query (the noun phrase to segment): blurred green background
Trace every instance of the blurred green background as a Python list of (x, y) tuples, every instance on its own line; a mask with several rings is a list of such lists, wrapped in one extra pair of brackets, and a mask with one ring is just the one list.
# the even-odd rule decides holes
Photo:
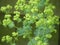
[[(58, 45), (59, 35), (59, 25), (57, 28), (57, 33), (55, 35), (54, 33), (52, 39), (50, 39), (49, 44), (52, 45)], [(56, 6), (56, 7), (55, 11), (54, 11), (57, 16), (60, 16), (60, 0), (50, 0), (51, 3)], [(7, 28), (4, 28), (1, 24), (0, 26), (0, 39), (1, 39), (2, 36), (8, 34), (9, 34), (13, 31), (16, 29), (12, 29), (12, 30)], [(11, 6), (15, 5), (15, 4), (17, 0), (0, 0), (0, 8), (2, 6), (6, 6), (8, 4), (13, 5)], [(23, 45), (27, 45), (28, 40), (26, 39), (24, 39), (20, 38), (20, 39), (17, 43), (17, 45)], [(4, 15), (4, 14), (0, 12), (0, 19), (4, 19), (2, 18)], [(10, 45), (8, 44), (3, 43), (0, 41), (0, 45)], [(8, 31), (10, 30), (10, 32)], [(19, 43), (20, 43), (21, 44), (19, 44)]]

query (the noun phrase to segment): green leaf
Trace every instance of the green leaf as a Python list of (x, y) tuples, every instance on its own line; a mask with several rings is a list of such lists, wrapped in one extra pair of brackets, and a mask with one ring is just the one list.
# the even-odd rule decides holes
[(7, 26), (10, 28), (16, 27), (15, 26), (14, 22), (12, 22)]

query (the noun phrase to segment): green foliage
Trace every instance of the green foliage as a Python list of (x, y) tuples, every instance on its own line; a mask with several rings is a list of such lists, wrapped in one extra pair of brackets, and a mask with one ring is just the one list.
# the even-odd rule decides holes
[[(52, 34), (51, 33), (55, 32), (56, 33), (55, 25), (59, 24), (59, 17), (55, 15), (54, 16), (54, 11), (53, 11), (55, 8), (55, 6), (49, 3), (49, 0), (27, 0), (29, 1), (25, 0), (19, 0), (15, 3), (17, 4), (13, 6), (15, 7), (9, 6), (11, 5), (3, 6), (1, 7), (0, 10), (5, 13), (4, 18), (2, 21), (2, 25), (5, 27), (12, 28), (10, 29), (15, 28), (17, 29), (16, 32), (12, 32), (12, 36), (8, 35), (2, 37), (2, 42), (6, 41), (7, 42), (11, 44), (9, 45), (16, 45), (16, 42), (14, 41), (17, 41), (19, 36), (20, 38), (22, 35), (22, 38), (28, 38), (29, 39), (29, 43), (28, 41), (27, 45), (48, 45), (48, 41), (51, 37), (52, 39)], [(10, 11), (12, 11), (12, 13), (15, 15), (12, 16)], [(22, 23), (22, 26), (18, 24)], [(12, 9), (16, 9), (13, 11), (12, 10)], [(18, 25), (20, 26), (17, 26)]]

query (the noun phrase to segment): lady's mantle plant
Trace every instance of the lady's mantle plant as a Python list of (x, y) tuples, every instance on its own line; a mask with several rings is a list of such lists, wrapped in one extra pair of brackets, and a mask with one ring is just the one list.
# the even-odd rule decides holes
[[(14, 28), (18, 29), (15, 31), (17, 32), (12, 32), (12, 36), (9, 35), (3, 36), (1, 41), (4, 42), (5, 41), (11, 45), (16, 45), (16, 41), (20, 38), (17, 38), (22, 36), (22, 38), (28, 38), (29, 39), (29, 43), (28, 41), (27, 45), (48, 45), (48, 43), (49, 39), (53, 36), (52, 35), (51, 33), (55, 32), (56, 33), (55, 25), (58, 24), (59, 24), (59, 17), (55, 15), (53, 10), (55, 9), (55, 5), (54, 7), (53, 5), (49, 3), (49, 0), (19, 0), (15, 3), (17, 4), (13, 7), (11, 5), (3, 6), (0, 8), (1, 11), (5, 13), (4, 18), (2, 21), (2, 25), (6, 28), (7, 27), (11, 29)], [(11, 15), (11, 13), (13, 14), (15, 15)], [(12, 10), (13, 9), (15, 10)], [(17, 26), (18, 25), (20, 26)]]

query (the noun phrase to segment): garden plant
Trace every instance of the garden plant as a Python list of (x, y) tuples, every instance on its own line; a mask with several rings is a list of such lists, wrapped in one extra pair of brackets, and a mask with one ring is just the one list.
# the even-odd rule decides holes
[(5, 35), (4, 34), (1, 38), (1, 42), (5, 42), (9, 44), (10, 45), (17, 45), (17, 43), (16, 42), (21, 39), (18, 39), (21, 37), (25, 39), (26, 37), (29, 41), (28, 40), (27, 45), (49, 45), (48, 41), (49, 43), (49, 39), (53, 38), (52, 37), (52, 33), (56, 33), (57, 32), (56, 27), (57, 24), (58, 26), (59, 22), (59, 17), (55, 15), (54, 10), (56, 7), (49, 2), (49, 0), (17, 0), (16, 4), (13, 6), (12, 6), (8, 4), (6, 6), (2, 6), (0, 9), (0, 11), (4, 13), (4, 16), (2, 21), (0, 18), (0, 25), (3, 25), (3, 27), (11, 29), (9, 31), (13, 29), (15, 29), (15, 31), (12, 31), (10, 34), (9, 36), (9, 34)]

